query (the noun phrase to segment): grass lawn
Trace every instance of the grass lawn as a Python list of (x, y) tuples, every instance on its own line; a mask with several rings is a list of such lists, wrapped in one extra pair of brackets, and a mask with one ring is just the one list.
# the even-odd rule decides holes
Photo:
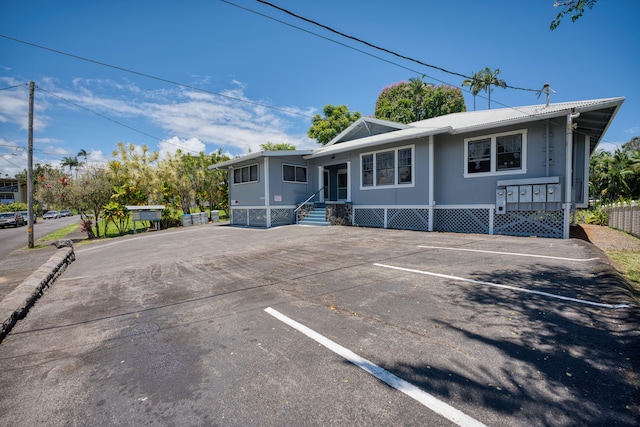
[(60, 229), (55, 231), (37, 240), (35, 243), (37, 245), (43, 244), (45, 242), (49, 241), (62, 239), (71, 233), (77, 230), (81, 226), (78, 224), (72, 224)]
[(609, 250), (605, 252), (615, 264), (619, 271), (624, 275), (635, 291), (636, 295), (640, 295), (640, 252), (632, 251)]

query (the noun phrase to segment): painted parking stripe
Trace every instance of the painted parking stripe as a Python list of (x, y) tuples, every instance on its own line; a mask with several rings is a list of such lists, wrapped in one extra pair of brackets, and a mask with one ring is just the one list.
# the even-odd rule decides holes
[(475, 426), (479, 427), (485, 425), (451, 406), (439, 400), (432, 395), (420, 389), (414, 385), (402, 379), (362, 357), (307, 327), (284, 315), (271, 307), (267, 307), (265, 311), (279, 320), (297, 330), (357, 366), (394, 388), (417, 401), (435, 412), (460, 426), (468, 427)]
[(563, 300), (588, 305), (603, 308), (613, 309), (626, 308), (631, 307), (626, 304), (609, 304), (601, 303), (554, 294), (546, 292), (533, 290), (495, 283), (470, 279), (461, 277), (426, 271), (375, 263), (374, 265), (381, 267), (414, 273), (454, 280), (506, 289), (521, 292), (539, 295), (551, 298)]
[(585, 259), (579, 258), (571, 258), (550, 256), (544, 255), (540, 255), (520, 253), (504, 252), (472, 249), (447, 247), (429, 246), (418, 245), (420, 248), (445, 250), (473, 252), (493, 254), (503, 255), (507, 255), (525, 257), (529, 257), (550, 259), (566, 261), (581, 262), (587, 262), (592, 261), (599, 260), (599, 258), (589, 258)]

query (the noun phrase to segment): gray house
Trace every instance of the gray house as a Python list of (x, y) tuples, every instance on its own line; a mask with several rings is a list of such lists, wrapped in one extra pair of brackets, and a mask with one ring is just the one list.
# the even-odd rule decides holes
[(314, 150), (280, 151), (263, 151), (235, 158), (213, 167), (228, 170), (231, 224), (241, 226), (269, 227), (307, 221), (319, 215), (322, 222), (372, 227), (417, 230), (569, 238), (570, 212), (577, 207), (588, 207), (589, 158), (598, 145), (625, 98), (611, 98), (572, 102), (450, 114), (405, 125), (366, 117), (361, 118), (325, 146)]

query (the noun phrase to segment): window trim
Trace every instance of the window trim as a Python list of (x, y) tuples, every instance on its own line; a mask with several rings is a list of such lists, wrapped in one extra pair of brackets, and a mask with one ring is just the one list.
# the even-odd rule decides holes
[[(464, 139), (464, 150), (463, 173), (464, 178), (469, 178), (495, 176), (522, 174), (527, 174), (527, 137), (528, 129), (519, 129), (516, 130), (485, 135), (480, 135)], [(497, 170), (497, 137), (515, 135), (522, 134), (521, 160), (521, 164), (520, 168), (516, 169)], [(468, 173), (469, 155), (469, 143), (483, 139), (491, 139), (490, 152), (490, 171), (486, 172)]]
[[(233, 172), (231, 181), (233, 182), (233, 185), (239, 185), (255, 183), (260, 182), (260, 168), (258, 163), (248, 165), (231, 169)], [(249, 179), (248, 181), (235, 182), (235, 174), (237, 170), (240, 170), (241, 176), (242, 174), (242, 169), (246, 169), (244, 168), (248, 169), (248, 173)], [(250, 169), (252, 166), (256, 166), (256, 175), (257, 179), (255, 180), (251, 180), (251, 173)]]
[[(286, 183), (295, 184), (307, 184), (308, 182), (308, 167), (306, 166), (299, 165), (288, 163), (282, 163), (282, 169), (281, 167), (282, 175), (282, 181)], [(284, 168), (285, 166), (289, 166), (294, 168), (294, 179), (293, 181), (289, 180), (285, 180)], [(297, 168), (301, 168), (306, 170), (305, 176), (306, 180), (304, 181), (298, 181), (297, 178)]]
[[(360, 168), (359, 174), (360, 190), (391, 189), (415, 187), (415, 170), (416, 164), (415, 157), (416, 153), (415, 144), (403, 146), (387, 148), (368, 152), (360, 153), (359, 170)], [(376, 155), (379, 153), (385, 153), (392, 151), (394, 154), (394, 184), (377, 185), (377, 160)], [(398, 151), (409, 149), (411, 150), (411, 161), (410, 165), (411, 169), (411, 181), (406, 183), (399, 183), (399, 166), (398, 162), (399, 158)], [(373, 155), (372, 185), (363, 185), (363, 157)]]

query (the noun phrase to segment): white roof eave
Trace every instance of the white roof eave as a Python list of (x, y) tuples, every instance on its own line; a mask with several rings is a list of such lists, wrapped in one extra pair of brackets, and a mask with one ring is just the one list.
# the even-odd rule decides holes
[(350, 151), (373, 147), (380, 145), (429, 136), (449, 132), (452, 130), (450, 126), (435, 128), (420, 128), (412, 127), (388, 133), (367, 137), (330, 146), (326, 146), (315, 151), (311, 154), (303, 157), (305, 159), (310, 159), (324, 157)]
[(222, 162), (210, 166), (207, 168), (211, 170), (218, 169), (227, 169), (231, 166), (251, 160), (262, 157), (274, 157), (297, 156), (304, 156), (314, 152), (314, 150), (280, 150), (278, 151), (261, 151), (244, 155)]

